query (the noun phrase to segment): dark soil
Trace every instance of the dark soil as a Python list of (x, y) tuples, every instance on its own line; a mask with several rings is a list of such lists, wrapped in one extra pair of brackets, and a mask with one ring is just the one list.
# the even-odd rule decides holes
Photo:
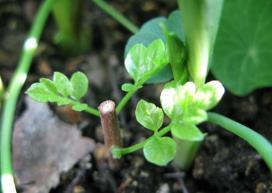
[[(99, 157), (99, 152), (88, 155), (69, 172), (61, 176), (61, 184), (50, 193), (68, 193), (72, 192), (79, 193), (87, 192), (98, 193), (182, 193), (272, 193), (272, 178), (269, 170), (259, 156), (248, 144), (232, 134), (226, 132), (222, 129), (209, 124), (203, 124), (201, 128), (209, 134), (206, 138), (191, 168), (187, 172), (182, 172), (170, 165), (166, 167), (159, 167), (148, 163), (143, 157), (140, 151), (125, 157), (122, 162), (121, 169), (117, 171), (111, 171)], [(40, 77), (51, 77), (53, 71), (61, 71), (68, 75), (77, 69), (85, 72), (91, 79), (91, 89), (85, 101), (94, 106), (98, 106), (103, 100), (110, 99), (119, 101), (123, 93), (119, 89), (121, 84), (130, 81), (123, 66), (123, 49), (128, 38), (131, 34), (125, 29), (88, 1), (86, 4), (84, 22), (89, 24), (93, 32), (92, 49), (86, 54), (75, 57), (64, 57), (52, 43), (52, 38), (56, 29), (51, 19), (48, 23), (40, 47), (35, 58), (27, 81), (26, 88)], [(9, 81), (18, 61), (22, 43), (31, 25), (33, 14), (39, 4), (35, 0), (15, 1), (5, 0), (0, 2), (0, 35), (1, 39), (0, 46), (0, 74), (6, 85)], [(246, 97), (235, 97), (228, 93), (224, 97), (221, 103), (215, 111), (219, 112), (257, 130), (272, 141), (272, 89), (260, 89)], [(120, 124), (123, 129), (124, 143), (126, 147), (151, 134), (136, 123), (133, 111), (138, 100), (144, 98), (159, 104), (159, 95), (161, 86), (147, 86), (136, 94), (120, 116)], [(175, 1), (135, 0), (126, 1), (118, 0), (110, 2), (129, 18), (139, 25), (148, 19), (160, 15), (165, 15), (176, 7)], [(100, 124), (98, 119), (75, 113), (71, 115), (67, 110), (53, 107), (58, 117), (79, 125), (84, 135), (95, 139), (98, 144), (102, 142)], [(24, 110), (23, 101), (24, 95), (22, 94), (19, 100), (17, 117)], [(85, 124), (79, 124), (80, 120)]]

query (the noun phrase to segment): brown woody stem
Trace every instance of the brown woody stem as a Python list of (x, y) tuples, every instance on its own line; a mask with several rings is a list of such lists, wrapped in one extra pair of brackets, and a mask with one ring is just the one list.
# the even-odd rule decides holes
[[(98, 108), (100, 113), (100, 118), (103, 130), (104, 138), (104, 142), (108, 151), (109, 152), (110, 152), (112, 147), (114, 146), (121, 147), (123, 146), (120, 133), (120, 130), (116, 113), (115, 109), (115, 105), (114, 101), (110, 100), (108, 100), (101, 103)], [(111, 166), (116, 165), (113, 160), (112, 156), (111, 155), (109, 160)]]

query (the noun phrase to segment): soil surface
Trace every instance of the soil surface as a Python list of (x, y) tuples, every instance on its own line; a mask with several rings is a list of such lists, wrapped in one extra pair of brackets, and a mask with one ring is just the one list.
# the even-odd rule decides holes
[[(194, 162), (188, 171), (182, 172), (170, 165), (166, 167), (158, 167), (147, 162), (144, 158), (141, 151), (134, 153), (123, 158), (120, 169), (116, 171), (110, 170), (100, 155), (103, 150), (100, 124), (99, 119), (83, 114), (75, 113), (66, 108), (62, 108), (52, 105), (55, 115), (67, 122), (78, 125), (84, 135), (95, 140), (97, 144), (97, 150), (85, 157), (70, 171), (61, 175), (61, 183), (49, 193), (52, 193), (156, 193), (272, 193), (272, 178), (269, 170), (259, 156), (246, 142), (216, 126), (208, 124), (201, 125), (202, 130), (208, 134)], [(123, 94), (120, 88), (121, 83), (130, 81), (123, 64), (123, 52), (125, 44), (131, 34), (124, 28), (105, 14), (90, 1), (86, 1), (83, 20), (92, 30), (91, 50), (79, 56), (66, 56), (60, 53), (58, 48), (53, 44), (53, 39), (56, 28), (51, 17), (48, 22), (26, 83), (24, 90), (33, 82), (42, 77), (51, 77), (54, 71), (60, 71), (68, 75), (75, 71), (80, 70), (87, 74), (90, 80), (90, 91), (84, 100), (93, 106), (97, 106), (104, 100), (110, 99), (119, 101)], [(27, 34), (36, 11), (40, 3), (34, 0), (2, 0), (0, 4), (0, 74), (6, 86), (15, 69), (19, 58), (23, 41)], [(272, 140), (272, 89), (260, 89), (245, 97), (236, 97), (227, 92), (222, 101), (215, 110), (254, 129)], [(124, 139), (124, 145), (129, 146), (151, 134), (137, 123), (133, 111), (138, 100), (143, 98), (159, 105), (159, 96), (162, 85), (146, 86), (135, 95), (119, 117)], [(139, 26), (151, 17), (165, 15), (176, 8), (175, 0), (132, 0), (128, 1), (118, 0), (111, 0), (111, 4), (122, 12)], [(24, 93), (19, 98), (16, 115), (18, 119), (24, 110)]]

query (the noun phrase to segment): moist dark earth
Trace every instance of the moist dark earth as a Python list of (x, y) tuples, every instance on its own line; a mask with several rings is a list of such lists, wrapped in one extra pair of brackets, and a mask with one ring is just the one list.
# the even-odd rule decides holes
[[(144, 159), (141, 151), (134, 153), (123, 158), (120, 169), (116, 171), (110, 170), (107, 165), (99, 156), (99, 149), (85, 157), (68, 172), (61, 175), (61, 183), (49, 193), (81, 193), (85, 192), (96, 193), (221, 193), (272, 193), (272, 178), (268, 168), (257, 153), (244, 141), (218, 127), (208, 124), (202, 124), (201, 129), (208, 134), (194, 162), (188, 171), (182, 172), (170, 165), (166, 167), (160, 167), (150, 164)], [(125, 44), (131, 33), (104, 13), (90, 1), (85, 1), (83, 22), (88, 25), (92, 31), (91, 49), (87, 53), (77, 56), (69, 56), (59, 53), (59, 49), (54, 44), (52, 39), (57, 28), (50, 17), (42, 37), (41, 43), (33, 62), (24, 90), (33, 82), (42, 77), (51, 77), (54, 71), (60, 71), (70, 76), (74, 71), (80, 70), (87, 74), (91, 81), (90, 91), (84, 100), (95, 107), (104, 100), (111, 99), (119, 101), (123, 94), (119, 87), (122, 83), (130, 81), (123, 64), (123, 52)], [(15, 69), (20, 55), (22, 43), (27, 34), (40, 1), (28, 0), (23, 1), (15, 0), (1, 0), (0, 5), (0, 74), (6, 86)], [(272, 141), (272, 89), (267, 88), (257, 90), (245, 97), (236, 97), (227, 92), (222, 101), (214, 111), (219, 112), (252, 128), (264, 135)], [(146, 131), (136, 123), (133, 111), (138, 100), (142, 98), (159, 105), (159, 96), (162, 85), (146, 86), (135, 95), (119, 117), (120, 125), (122, 129), (124, 138), (124, 144), (128, 146), (150, 135), (149, 131)], [(127, 1), (116, 0), (109, 2), (139, 26), (152, 17), (166, 15), (177, 6), (175, 1), (157, 0), (131, 0)], [(99, 119), (85, 114), (74, 113), (69, 110), (52, 106), (55, 115), (72, 124), (78, 124), (84, 136), (90, 137), (96, 141), (98, 147), (102, 145), (101, 131)], [(25, 94), (21, 94), (18, 104), (16, 118), (20, 117), (25, 108), (24, 101)], [(209, 79), (214, 79), (210, 74)]]

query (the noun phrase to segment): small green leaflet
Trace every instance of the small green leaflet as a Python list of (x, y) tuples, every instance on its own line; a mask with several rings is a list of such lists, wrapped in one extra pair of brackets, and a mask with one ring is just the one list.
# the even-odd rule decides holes
[(205, 136), (198, 128), (198, 127), (194, 125), (196, 124), (186, 123), (172, 122), (170, 126), (171, 127), (171, 131), (172, 135), (176, 137), (181, 140), (198, 141), (199, 141), (203, 140)]
[(56, 96), (55, 93), (53, 93), (47, 88), (45, 84), (39, 83), (33, 83), (30, 88), (26, 91), (26, 95), (27, 94), (33, 99), (38, 102), (56, 102), (52, 99), (55, 97), (57, 98), (57, 94)]
[(149, 140), (148, 140), (144, 146), (143, 150), (145, 158), (150, 162), (159, 166), (164, 166), (168, 164), (169, 162), (173, 160), (176, 154), (176, 144), (175, 142), (172, 138), (168, 137), (160, 137), (154, 136)]
[(87, 77), (84, 73), (80, 72), (77, 72), (73, 74), (70, 81), (71, 83), (72, 88), (70, 94), (70, 96), (74, 97), (76, 100), (80, 100), (83, 96), (85, 96), (88, 90), (88, 82), (89, 82)]
[(140, 100), (137, 105), (135, 113), (136, 117), (136, 120), (143, 126), (148, 129), (153, 130), (151, 131), (156, 131), (162, 126), (163, 122), (164, 115), (162, 109), (158, 107), (152, 103), (147, 102), (143, 100)]
[(216, 80), (212, 81), (211, 81), (205, 84), (200, 88), (199, 88), (194, 97), (194, 100), (196, 104), (197, 102), (197, 106), (205, 110), (208, 110), (216, 106), (222, 97), (225, 91), (224, 87), (223, 86), (219, 81), (214, 81)]
[(272, 63), (271, 65), (272, 57), (272, 19), (272, 0), (226, 0), (224, 6), (220, 25), (214, 51), (214, 58), (212, 67), (212, 72), (216, 78), (220, 80), (232, 93), (241, 96), (248, 94), (255, 89), (259, 88), (272, 86)]
[(135, 89), (135, 85), (130, 83), (124, 83), (123, 85), (122, 83), (121, 89), (122, 91), (129, 92)]
[(165, 84), (160, 97), (162, 107), (164, 111), (168, 117), (181, 116), (182, 112), (181, 105), (178, 105), (179, 98), (178, 94), (180, 91), (180, 90), (182, 87), (178, 85), (178, 83), (174, 81)]
[(26, 92), (32, 99), (38, 102), (55, 102), (59, 105), (72, 105), (72, 108), (77, 111), (81, 111), (86, 109), (88, 107), (87, 104), (80, 103), (79, 100), (87, 93), (88, 87), (88, 81), (87, 76), (80, 72), (77, 72), (73, 74), (70, 81), (64, 74), (55, 71), (53, 81), (45, 78), (41, 78), (39, 82), (32, 84), (30, 88)]
[(138, 83), (143, 84), (155, 74), (161, 70), (164, 66), (168, 64), (169, 60), (165, 45), (161, 39), (157, 39), (150, 44), (146, 47), (142, 44), (137, 44), (132, 47), (129, 52), (125, 60), (125, 66), (128, 72), (133, 79), (134, 79), (135, 83)]
[(54, 85), (56, 86), (59, 93), (60, 94), (65, 97), (68, 97), (70, 90), (72, 89), (71, 84), (68, 78), (63, 74), (59, 72), (54, 72), (53, 79)]

